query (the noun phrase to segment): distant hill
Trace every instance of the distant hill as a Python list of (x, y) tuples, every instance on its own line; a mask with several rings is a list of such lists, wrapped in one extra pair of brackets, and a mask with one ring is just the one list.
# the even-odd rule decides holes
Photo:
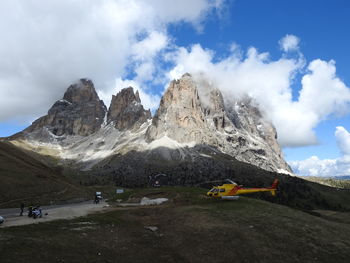
[(344, 176), (326, 177), (322, 177), (306, 176), (302, 176), (304, 177), (299, 177), (306, 180), (333, 187), (345, 189), (350, 189), (350, 176)]
[(339, 180), (350, 180), (350, 176), (334, 176), (336, 177), (332, 177)]

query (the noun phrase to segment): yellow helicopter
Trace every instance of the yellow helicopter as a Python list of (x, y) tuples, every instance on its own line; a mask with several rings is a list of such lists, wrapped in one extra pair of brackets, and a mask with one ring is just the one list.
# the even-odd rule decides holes
[(242, 185), (239, 185), (232, 181), (228, 179), (225, 180), (229, 182), (230, 183), (226, 183), (220, 186), (214, 186), (211, 190), (207, 192), (207, 196), (215, 198), (220, 198), (226, 200), (234, 200), (238, 199), (240, 194), (246, 194), (258, 192), (270, 192), (275, 197), (278, 183), (278, 179), (275, 179), (271, 187), (265, 188), (243, 188)]

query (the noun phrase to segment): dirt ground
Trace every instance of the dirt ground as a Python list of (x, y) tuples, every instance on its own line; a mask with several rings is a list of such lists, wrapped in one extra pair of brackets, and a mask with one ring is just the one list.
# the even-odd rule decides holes
[(241, 198), (236, 201), (211, 200), (205, 197), (200, 189), (175, 188), (161, 192), (151, 193), (139, 192), (129, 197), (133, 202), (143, 196), (168, 198), (170, 201), (158, 206), (143, 206), (119, 207), (113, 205), (96, 213), (68, 220), (57, 220), (35, 225), (17, 226), (0, 229), (0, 263), (13, 262), (19, 263), (26, 262), (154, 262), (294, 262), (348, 262), (350, 255), (350, 236), (349, 213), (322, 211), (318, 211), (312, 214), (284, 206), (250, 198)]

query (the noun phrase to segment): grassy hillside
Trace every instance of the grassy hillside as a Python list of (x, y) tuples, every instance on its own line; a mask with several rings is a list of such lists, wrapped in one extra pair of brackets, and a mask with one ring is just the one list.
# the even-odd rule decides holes
[(22, 150), (7, 142), (0, 142), (0, 207), (18, 206), (20, 202), (31, 203), (48, 203), (51, 201), (65, 200), (85, 196), (84, 191), (74, 185), (66, 178), (62, 176), (60, 170), (49, 167), (46, 160), (42, 156), (28, 151)]
[[(279, 192), (277, 198), (262, 194), (255, 194), (254, 197), (285, 205), (303, 210), (328, 209), (341, 211), (350, 209), (350, 190), (344, 189), (337, 189), (311, 182), (298, 178), (266, 171), (252, 165), (238, 161), (231, 156), (218, 153), (206, 152), (204, 147), (203, 154), (200, 158), (190, 158), (178, 160), (165, 160), (156, 152), (130, 152), (124, 155), (116, 155), (104, 160), (90, 172), (77, 172), (67, 167), (56, 168), (57, 160), (26, 150), (21, 149), (7, 142), (0, 142), (0, 207), (18, 206), (20, 202), (44, 204), (77, 198), (92, 198), (96, 186), (103, 186), (103, 192), (114, 192), (116, 185), (134, 188), (148, 186), (148, 176), (163, 173), (169, 175), (169, 185), (184, 185), (210, 187), (214, 184), (221, 184), (222, 180), (228, 178), (247, 187), (263, 187), (270, 186), (275, 177), (280, 179)], [(177, 154), (171, 150), (166, 149), (171, 156)]]
[[(200, 157), (175, 160), (167, 160), (155, 151), (149, 152), (129, 152), (123, 155), (115, 155), (101, 162), (92, 172), (99, 178), (101, 183), (109, 182), (128, 187), (142, 187), (147, 186), (149, 176), (161, 173), (168, 175), (170, 185), (185, 185), (198, 186), (210, 188), (214, 184), (221, 184), (224, 179), (228, 178), (247, 187), (263, 187), (270, 186), (276, 177), (280, 180), (279, 190), (280, 194), (275, 198), (261, 194), (254, 195), (255, 197), (304, 210), (321, 209), (346, 210), (350, 210), (350, 190), (338, 190), (334, 188), (307, 181), (299, 178), (267, 171), (250, 164), (239, 161), (228, 155), (220, 153), (202, 152), (206, 155)], [(158, 152), (166, 151), (169, 156), (176, 156), (176, 150), (164, 149), (158, 149)]]
[[(350, 255), (350, 228), (349, 213), (318, 210), (314, 215), (280, 205), (256, 199), (243, 197), (236, 201), (211, 200), (205, 197), (205, 189), (185, 187), (168, 187), (157, 189), (138, 189), (127, 192), (123, 197), (135, 201), (144, 196), (153, 197), (168, 197), (170, 201), (161, 206), (149, 207), (111, 208), (109, 212), (82, 217), (74, 220), (64, 220), (28, 226), (0, 229), (1, 242), (0, 247), (1, 262), (155, 262), (294, 262), (348, 262)], [(153, 232), (149, 226), (158, 227)]]

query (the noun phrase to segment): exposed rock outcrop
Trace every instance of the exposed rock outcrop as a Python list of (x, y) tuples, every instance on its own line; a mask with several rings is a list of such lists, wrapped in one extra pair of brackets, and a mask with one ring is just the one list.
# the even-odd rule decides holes
[(180, 142), (186, 142), (195, 141), (200, 143), (202, 138), (205, 137), (203, 130), (206, 126), (204, 118), (204, 114), (201, 108), (201, 103), (199, 99), (198, 91), (194, 82), (190, 75), (184, 75), (184, 77), (179, 80), (175, 80), (170, 83), (169, 87), (161, 99), (160, 105), (153, 118), (152, 124), (147, 131), (146, 136), (147, 140), (150, 141), (166, 136)]
[(126, 130), (135, 128), (139, 128), (144, 122), (151, 118), (151, 114), (150, 110), (145, 110), (141, 102), (138, 91), (134, 92), (132, 87), (129, 87), (122, 90), (115, 96), (113, 94), (111, 104), (108, 111), (107, 118), (107, 123), (113, 122), (115, 127), (120, 130)]
[(76, 135), (87, 136), (99, 130), (104, 120), (104, 117), (106, 113), (106, 108), (102, 100), (100, 100), (96, 92), (92, 81), (87, 79), (80, 79), (79, 82), (70, 86), (65, 93), (63, 99), (56, 101), (49, 111), (47, 115), (40, 118), (33, 122), (32, 125), (24, 131), (28, 133), (39, 130), (42, 128), (46, 128), (53, 134), (58, 136), (67, 135)]

